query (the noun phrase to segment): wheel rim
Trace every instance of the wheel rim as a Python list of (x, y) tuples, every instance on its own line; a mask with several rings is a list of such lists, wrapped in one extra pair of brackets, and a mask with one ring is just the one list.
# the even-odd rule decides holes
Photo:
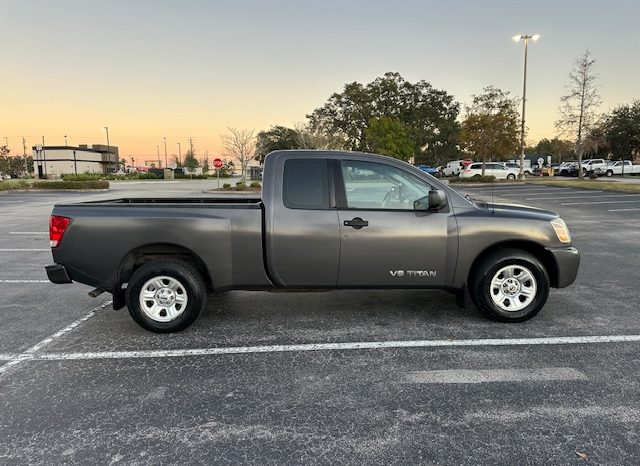
[(188, 301), (187, 291), (180, 281), (170, 276), (157, 276), (147, 281), (141, 289), (139, 296), (139, 302), (142, 312), (149, 318), (158, 322), (168, 322), (174, 320), (180, 316), (186, 308)]
[(537, 289), (537, 282), (532, 272), (526, 267), (519, 265), (509, 265), (498, 270), (491, 281), (490, 292), (491, 298), (494, 304), (504, 311), (511, 312), (519, 311), (527, 307), (532, 302), (536, 295)]

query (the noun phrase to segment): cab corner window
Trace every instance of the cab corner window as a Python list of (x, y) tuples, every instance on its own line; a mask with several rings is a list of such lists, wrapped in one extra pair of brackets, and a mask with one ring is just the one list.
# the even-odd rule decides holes
[(327, 169), (327, 161), (324, 159), (309, 159), (294, 159), (286, 160), (284, 165), (283, 196), (284, 205), (289, 208), (296, 209), (308, 209), (312, 210), (329, 209), (330, 206), (329, 199)]

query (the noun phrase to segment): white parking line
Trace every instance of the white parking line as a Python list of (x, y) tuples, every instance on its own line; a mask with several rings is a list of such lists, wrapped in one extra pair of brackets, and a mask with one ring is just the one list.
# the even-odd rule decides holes
[(0, 279), (0, 283), (52, 283), (48, 280), (44, 280), (18, 279)]
[(14, 368), (23, 362), (35, 359), (37, 355), (37, 352), (61, 337), (70, 332), (81, 324), (95, 315), (99, 311), (111, 304), (113, 301), (107, 301), (89, 312), (89, 313), (73, 322), (64, 328), (44, 339), (35, 345), (16, 356), (0, 367), (0, 376), (9, 372), (13, 368)]
[(51, 249), (49, 248), (2, 248), (1, 250), (0, 248), (0, 252), (25, 252), (44, 251), (49, 251), (50, 253)]
[[(615, 194), (611, 195), (600, 195), (594, 196), (591, 198), (602, 198), (619, 197), (640, 196), (640, 194)], [(549, 200), (556, 199), (556, 196), (547, 196), (545, 197), (536, 197), (526, 198), (526, 200)], [(561, 198), (562, 200), (576, 198), (581, 199), (585, 199), (585, 196), (567, 196)], [(589, 191), (589, 193), (597, 193), (602, 191)], [(570, 193), (573, 194), (575, 193)]]
[(0, 353), (0, 360), (4, 360), (6, 361), (15, 359), (18, 355), (19, 354), (4, 353)]
[(639, 211), (640, 209), (640, 208), (627, 208), (625, 209), (610, 209), (607, 211), (611, 212), (615, 212), (632, 211)]
[(585, 380), (589, 379), (585, 374), (573, 368), (564, 367), (552, 368), (530, 369), (499, 369), (477, 370), (442, 370), (409, 372), (406, 376), (406, 382), (410, 383), (427, 384), (472, 384), (494, 382), (524, 382)]
[(613, 335), (609, 336), (553, 337), (546, 337), (511, 339), (474, 339), (452, 340), (424, 340), (330, 343), (278, 345), (207, 348), (164, 350), (119, 351), (99, 352), (51, 353), (44, 353), (37, 355), (34, 359), (53, 360), (124, 359), (222, 355), (235, 354), (244, 354), (288, 352), (385, 349), (402, 348), (447, 347), (494, 346), (545, 345), (613, 343), (630, 342), (640, 342), (640, 335)]
[(640, 200), (619, 200), (617, 201), (606, 201), (584, 202), (579, 202), (561, 203), (561, 205), (578, 205), (597, 204), (605, 204), (626, 203), (636, 203), (640, 202)]
[(48, 232), (38, 231), (36, 232), (10, 232), (7, 234), (12, 235), (46, 235), (50, 234)]

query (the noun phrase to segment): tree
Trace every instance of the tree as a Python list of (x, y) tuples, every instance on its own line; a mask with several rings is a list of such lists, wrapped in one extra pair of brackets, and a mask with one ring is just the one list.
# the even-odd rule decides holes
[(508, 155), (513, 155), (519, 146), (518, 100), (510, 97), (508, 92), (490, 86), (485, 88), (483, 94), (473, 96), (472, 105), (466, 108), (466, 115), (461, 127), (460, 139), (462, 147), (482, 160), (482, 174), (484, 177), (486, 161), (492, 158), (505, 159)]
[(264, 163), (264, 157), (269, 153), (276, 150), (286, 150), (299, 148), (298, 139), (298, 132), (294, 129), (276, 125), (270, 128), (270, 130), (257, 132), (256, 141), (256, 146), (255, 155), (260, 164)]
[(615, 158), (624, 159), (640, 157), (640, 100), (635, 100), (632, 104), (622, 105), (615, 108), (607, 118), (606, 133), (606, 137), (609, 147)]
[(567, 86), (567, 94), (561, 98), (560, 119), (555, 122), (556, 127), (561, 133), (569, 136), (575, 141), (576, 153), (578, 160), (578, 177), (583, 178), (582, 163), (582, 157), (584, 153), (584, 139), (597, 122), (596, 108), (601, 104), (597, 83), (598, 76), (595, 72), (596, 59), (592, 58), (589, 48), (584, 54), (574, 61), (574, 65), (569, 74), (569, 82)]
[(187, 168), (190, 172), (192, 172), (199, 166), (199, 162), (196, 157), (195, 149), (189, 149), (186, 154), (183, 161), (183, 166)]
[(297, 147), (301, 149), (332, 150), (344, 150), (349, 148), (345, 140), (340, 135), (329, 133), (319, 128), (314, 128), (311, 124), (297, 123), (295, 127), (297, 135)]
[(574, 155), (575, 145), (572, 141), (560, 139), (556, 137), (552, 139), (542, 138), (534, 147), (529, 147), (524, 151), (530, 155), (551, 156), (554, 161), (562, 162), (563, 161), (573, 159)]
[(372, 150), (367, 144), (365, 132), (371, 121), (384, 116), (397, 118), (406, 126), (413, 144), (413, 153), (420, 157), (432, 157), (449, 158), (457, 155), (459, 126), (456, 120), (459, 113), (459, 105), (452, 96), (442, 90), (434, 89), (431, 84), (423, 80), (413, 83), (406, 81), (399, 73), (388, 73), (365, 85), (355, 82), (346, 84), (342, 93), (333, 93), (322, 107), (316, 109), (308, 116), (311, 128), (326, 134), (336, 135), (346, 141), (346, 146), (352, 150)]
[(228, 134), (221, 135), (221, 140), (227, 154), (228, 155), (239, 162), (241, 170), (241, 178), (244, 183), (246, 180), (246, 174), (248, 162), (255, 157), (255, 139), (254, 134), (255, 130), (241, 130), (232, 127), (228, 127)]
[(384, 116), (372, 119), (365, 130), (365, 141), (367, 146), (372, 152), (386, 155), (406, 161), (414, 155), (414, 145), (409, 133), (408, 127), (397, 118), (393, 117)]

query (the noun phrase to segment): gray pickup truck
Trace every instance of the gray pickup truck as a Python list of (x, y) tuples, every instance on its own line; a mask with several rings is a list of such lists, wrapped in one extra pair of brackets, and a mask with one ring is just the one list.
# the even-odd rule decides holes
[(555, 213), (529, 207), (486, 204), (461, 195), (447, 185), (406, 162), (372, 154), (325, 151), (277, 151), (266, 156), (261, 197), (204, 196), (196, 198), (139, 198), (55, 205), (50, 221), (50, 241), (55, 264), (45, 267), (50, 280), (55, 283), (78, 282), (94, 286), (93, 297), (104, 291), (111, 292), (115, 310), (127, 306), (133, 318), (143, 327), (154, 332), (176, 332), (193, 324), (210, 294), (230, 290), (289, 290), (413, 288), (449, 290), (463, 306), (467, 289), (474, 304), (491, 319), (515, 323), (532, 317), (545, 305), (550, 287), (565, 288), (575, 280), (580, 260), (564, 221)]

